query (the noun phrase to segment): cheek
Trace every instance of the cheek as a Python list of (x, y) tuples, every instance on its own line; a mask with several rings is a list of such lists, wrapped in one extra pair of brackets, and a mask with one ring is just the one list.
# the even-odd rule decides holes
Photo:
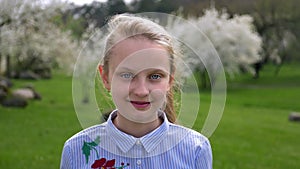
[(153, 90), (152, 90), (150, 94), (151, 97), (156, 100), (162, 100), (166, 97), (166, 93), (167, 93), (165, 90), (157, 89)]
[(161, 90), (165, 92), (166, 92), (170, 89), (171, 85), (170, 81), (168, 80), (170, 79), (166, 79), (163, 81), (158, 85), (157, 86), (156, 90), (157, 89)]
[(113, 79), (111, 86), (111, 93), (113, 98), (122, 97), (127, 96), (129, 93), (129, 83), (125, 83), (119, 80), (115, 79)]
[(152, 109), (157, 110), (160, 108), (163, 110), (165, 109), (165, 104), (167, 101), (167, 92), (166, 90), (156, 89), (154, 91), (153, 89), (151, 93), (150, 94), (150, 100), (155, 101), (151, 104), (152, 108)]
[(163, 99), (165, 98), (169, 88), (169, 83), (165, 82), (151, 87), (154, 87), (152, 88), (150, 93), (151, 93), (150, 95), (154, 98), (159, 99)]

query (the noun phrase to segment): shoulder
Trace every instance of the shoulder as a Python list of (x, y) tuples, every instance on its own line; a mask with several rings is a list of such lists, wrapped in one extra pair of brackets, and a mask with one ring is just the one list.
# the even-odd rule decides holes
[(182, 138), (180, 142), (179, 143), (182, 147), (182, 145), (185, 147), (189, 147), (197, 151), (200, 151), (201, 149), (205, 149), (209, 148), (210, 150), (210, 143), (207, 137), (200, 133), (192, 129), (188, 128), (175, 124), (170, 124), (169, 128), (172, 136), (173, 134), (175, 138), (176, 137), (180, 137)]
[(92, 126), (81, 131), (77, 133), (71, 137), (65, 142), (65, 146), (70, 146), (72, 147), (78, 145), (76, 144), (80, 144), (85, 141), (89, 141), (94, 140), (100, 135), (105, 134), (105, 129), (106, 123), (105, 123), (97, 125), (93, 126)]
[(177, 140), (177, 143), (173, 150), (175, 151), (174, 155), (175, 154), (177, 153), (182, 161), (193, 161), (188, 164), (192, 164), (192, 166), (196, 166), (193, 168), (202, 169), (211, 169), (212, 167), (212, 152), (210, 143), (207, 137), (196, 131), (179, 125), (174, 124), (170, 124), (169, 127), (170, 135), (172, 136), (171, 140)]
[[(86, 144), (85, 142), (95, 143), (95, 139), (99, 136), (100, 132), (105, 134), (105, 128), (106, 124), (104, 123), (102, 124), (93, 126), (83, 130), (74, 135), (65, 142), (62, 153), (61, 160), (60, 168), (63, 169), (72, 168), (75, 166), (80, 166), (81, 162), (83, 165), (84, 161), (84, 156), (80, 154), (82, 154), (82, 147)], [(81, 167), (76, 167), (79, 168), (83, 168)]]
[(178, 145), (184, 149), (184, 152), (188, 151), (193, 154), (189, 157), (195, 157), (193, 158), (194, 160), (195, 168), (200, 169), (212, 169), (212, 162), (213, 158), (212, 155), (212, 151), (210, 143), (207, 137), (196, 131), (191, 129), (176, 125), (171, 125), (171, 129), (172, 128), (176, 130), (180, 132), (178, 133), (187, 133), (184, 135), (185, 137)]
[(198, 142), (203, 142), (208, 141), (208, 138), (202, 134), (194, 130), (180, 125), (174, 124), (170, 124), (169, 127), (170, 131), (173, 132), (184, 134), (188, 140), (190, 140)]

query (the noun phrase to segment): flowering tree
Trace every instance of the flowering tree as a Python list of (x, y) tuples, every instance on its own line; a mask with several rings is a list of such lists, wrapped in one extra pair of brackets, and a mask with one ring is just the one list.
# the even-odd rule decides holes
[[(11, 76), (10, 67), (17, 74), (25, 70), (40, 71), (45, 69), (49, 71), (53, 66), (57, 66), (65, 68), (69, 68), (72, 64), (77, 53), (77, 43), (71, 39), (70, 32), (63, 32), (55, 25), (51, 22), (51, 18), (59, 14), (57, 13), (65, 8), (65, 6), (57, 1), (48, 1), (48, 4), (38, 0), (0, 0), (1, 5), (0, 10), (0, 16), (1, 26), (0, 39), (1, 37), (0, 46), (1, 56), (5, 56), (6, 66), (6, 72)], [(4, 68), (2, 60), (2, 69)]]
[[(93, 81), (90, 80), (95, 78), (97, 75), (95, 69), (99, 63), (103, 54), (103, 51), (105, 44), (104, 45), (105, 39), (105, 34), (101, 29), (96, 27), (94, 24), (90, 24), (89, 26), (83, 34), (81, 38), (79, 46), (80, 46), (80, 51), (74, 68), (73, 77), (73, 88), (79, 89), (83, 91), (83, 102), (87, 102), (91, 99), (88, 97), (92, 96), (94, 91), (90, 90), (85, 90), (88, 89), (92, 89), (95, 85)], [(73, 93), (76, 94), (80, 94), (78, 93)]]
[(225, 12), (218, 12), (215, 8), (207, 9), (203, 16), (198, 18), (189, 18), (187, 23), (180, 20), (171, 20), (168, 25), (169, 30), (183, 42), (183, 56), (185, 61), (193, 71), (200, 72), (204, 75), (207, 67), (211, 67), (213, 69), (218, 69), (218, 67), (214, 67), (215, 62), (212, 56), (216, 54), (211, 50), (213, 45), (217, 52), (227, 73), (232, 76), (243, 71), (247, 71), (254, 74), (254, 71), (250, 64), (255, 63), (261, 59), (260, 53), (261, 49), (261, 37), (254, 31), (253, 20), (251, 16), (245, 15), (238, 16), (238, 15), (229, 18), (229, 15)]
[(297, 7), (300, 1), (294, 0), (285, 1), (275, 0), (270, 1), (268, 0), (261, 0), (256, 2), (257, 3), (253, 11), (255, 11), (253, 15), (255, 19), (255, 24), (259, 33), (262, 37), (263, 41), (263, 60), (257, 64), (257, 77), (260, 71), (264, 64), (272, 62), (276, 66), (275, 75), (279, 74), (281, 67), (284, 63), (295, 59), (296, 61), (299, 52), (293, 52), (299, 50), (299, 21), (300, 13)]

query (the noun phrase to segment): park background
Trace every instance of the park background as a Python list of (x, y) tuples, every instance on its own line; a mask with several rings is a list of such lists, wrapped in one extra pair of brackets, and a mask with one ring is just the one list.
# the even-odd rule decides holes
[[(214, 169), (294, 169), (299, 168), (300, 152), (299, 140), (300, 136), (300, 122), (291, 120), (289, 116), (294, 112), (300, 112), (300, 64), (299, 45), (300, 12), (297, 8), (298, 0), (288, 0), (284, 1), (276, 0), (217, 0), (213, 1), (205, 0), (135, 0), (130, 3), (125, 3), (121, 0), (109, 0), (105, 2), (95, 2), (80, 6), (73, 4), (56, 1), (31, 1), (23, 0), (11, 1), (1, 0), (0, 13), (0, 63), (1, 77), (0, 98), (2, 106), (0, 106), (0, 168), (59, 168), (61, 153), (65, 141), (71, 136), (82, 129), (75, 112), (72, 97), (72, 72), (79, 51), (93, 32), (104, 25), (109, 17), (118, 13), (163, 12), (183, 17), (193, 23), (211, 23), (198, 25), (202, 30), (213, 30), (215, 34), (207, 33), (219, 54), (224, 65), (227, 77), (227, 97), (223, 116), (216, 130), (210, 138), (213, 150), (214, 162)], [(199, 114), (193, 128), (200, 132), (211, 102), (210, 83), (202, 64), (192, 66), (199, 85), (201, 106)], [(30, 86), (41, 96), (41, 100), (20, 98), (13, 92), (25, 86)], [(182, 37), (188, 37), (188, 31), (182, 31)], [(86, 55), (93, 55), (95, 51), (87, 51)], [(213, 26), (206, 29), (209, 25)]]

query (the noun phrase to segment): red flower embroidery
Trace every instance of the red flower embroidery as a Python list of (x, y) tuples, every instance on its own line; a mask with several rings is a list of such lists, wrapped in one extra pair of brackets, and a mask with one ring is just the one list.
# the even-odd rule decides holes
[(122, 162), (120, 167), (116, 167), (114, 166), (115, 164), (115, 159), (109, 160), (104, 159), (106, 158), (100, 158), (102, 159), (94, 160), (96, 161), (92, 164), (91, 168), (94, 169), (122, 169), (129, 166), (129, 163), (127, 163), (126, 167), (123, 162)]
[(108, 168), (113, 169), (113, 168), (115, 164), (115, 159), (109, 160), (107, 162), (105, 158), (102, 158), (98, 160), (94, 160), (96, 161), (92, 164), (91, 168), (95, 169), (99, 168), (100, 169), (104, 168), (102, 169), (106, 169)]

